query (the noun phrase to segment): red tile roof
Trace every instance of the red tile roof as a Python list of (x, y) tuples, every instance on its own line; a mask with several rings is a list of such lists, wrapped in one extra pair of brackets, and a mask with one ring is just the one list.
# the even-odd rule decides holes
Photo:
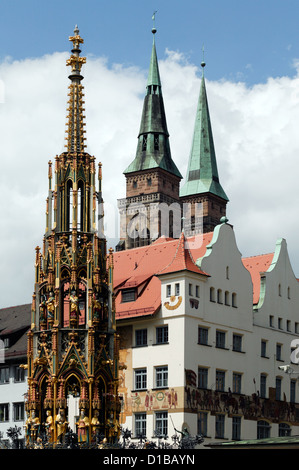
[[(166, 266), (161, 269), (157, 274), (163, 274), (185, 270), (201, 274), (206, 274), (196, 265), (194, 260), (188, 245), (188, 242), (186, 238), (183, 233), (182, 233), (178, 243), (173, 257)], [(192, 241), (194, 244), (194, 237), (192, 237)], [(203, 248), (202, 243), (200, 248)], [(206, 246), (203, 250), (205, 251)], [(191, 241), (190, 244), (191, 247)]]
[(122, 295), (120, 290), (116, 295), (115, 301), (116, 317), (117, 320), (146, 316), (150, 315), (154, 315), (160, 307), (161, 303), (161, 285), (160, 281), (157, 277), (153, 276), (146, 284), (141, 293), (137, 297), (135, 301), (129, 302), (122, 302)]
[[(159, 275), (186, 270), (208, 276), (209, 274), (204, 272), (195, 264), (197, 259), (205, 255), (207, 246), (211, 243), (213, 232), (186, 238), (183, 234), (177, 239), (162, 237), (150, 245), (114, 253), (114, 292), (116, 296), (116, 319), (121, 319), (151, 315), (157, 312), (161, 304), (161, 284)], [(243, 264), (251, 275), (253, 286), (253, 304), (257, 304), (260, 296), (260, 276), (262, 272), (267, 271), (273, 260), (274, 253), (242, 258)], [(137, 296), (135, 301), (129, 302), (121, 302), (121, 289), (136, 288)]]
[(258, 303), (260, 295), (260, 285), (261, 273), (262, 273), (268, 270), (271, 264), (273, 259), (274, 253), (265, 254), (241, 259), (246, 269), (250, 272), (252, 280), (253, 288), (253, 304), (255, 305)]
[[(161, 237), (150, 245), (133, 249), (113, 253), (114, 261), (114, 288), (116, 307), (116, 318), (119, 319), (148, 315), (153, 315), (159, 308), (161, 304), (161, 293), (159, 275), (177, 271), (186, 270), (207, 275), (196, 266), (195, 262), (197, 258), (203, 256), (206, 250), (206, 246), (212, 238), (212, 234), (185, 239), (183, 233), (179, 239)], [(138, 294), (136, 300), (131, 302), (121, 302), (121, 289), (136, 288)]]

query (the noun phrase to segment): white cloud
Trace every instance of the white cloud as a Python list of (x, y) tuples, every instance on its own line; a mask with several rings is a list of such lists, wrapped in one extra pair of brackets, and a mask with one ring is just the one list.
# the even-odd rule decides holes
[[(226, 81), (213, 82), (208, 81), (208, 67), (205, 71), (209, 104), (221, 182), (230, 199), (228, 213), (230, 221), (235, 227), (237, 242), (244, 256), (273, 251), (277, 237), (286, 237), (294, 270), (299, 272), (299, 254), (296, 243), (297, 215), (297, 181), (299, 144), (297, 126), (299, 119), (299, 77), (270, 79), (265, 83), (249, 88), (243, 83), (233, 83)], [(0, 106), (0, 157), (1, 161), (0, 182), (0, 201), (1, 219), (0, 242), (0, 307), (30, 302), (33, 290), (35, 247), (42, 244), (45, 225), (45, 204), (48, 188), (48, 161), (64, 150), (68, 73), (65, 63), (68, 53), (56, 53), (41, 58), (18, 61), (7, 60), (0, 65), (0, 79), (4, 85), (4, 99)], [(125, 196), (125, 179), (122, 173), (135, 155), (147, 73), (135, 67), (109, 66), (106, 59), (89, 57), (83, 71), (84, 79), (86, 107), (87, 150), (103, 163), (103, 185), (107, 230), (107, 234), (113, 238), (115, 226), (114, 216), (117, 212), (117, 199)], [(200, 83), (201, 72), (178, 52), (168, 51), (166, 59), (160, 62), (160, 69), (172, 155), (183, 176), (185, 175), (190, 148)]]

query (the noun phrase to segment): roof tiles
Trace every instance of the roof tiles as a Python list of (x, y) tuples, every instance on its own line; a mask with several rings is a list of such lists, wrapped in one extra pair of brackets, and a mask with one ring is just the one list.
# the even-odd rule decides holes
[[(195, 262), (198, 256), (204, 254), (207, 245), (211, 240), (211, 236), (205, 236), (201, 239), (195, 237), (186, 239), (182, 232), (180, 239), (172, 239), (164, 237), (160, 238), (150, 245), (146, 246), (114, 253), (114, 289), (116, 296), (116, 315), (117, 319), (129, 318), (134, 316), (153, 315), (161, 305), (161, 293), (159, 275), (186, 270), (200, 274), (208, 275), (199, 269)], [(129, 302), (122, 302), (122, 297), (121, 290), (130, 288), (136, 288), (137, 297), (135, 301)]]
[(246, 269), (250, 272), (252, 280), (253, 288), (253, 304), (255, 305), (259, 302), (260, 293), (261, 273), (262, 273), (268, 270), (271, 264), (273, 259), (274, 253), (269, 253), (271, 254), (266, 254), (249, 257), (242, 260), (243, 263)]

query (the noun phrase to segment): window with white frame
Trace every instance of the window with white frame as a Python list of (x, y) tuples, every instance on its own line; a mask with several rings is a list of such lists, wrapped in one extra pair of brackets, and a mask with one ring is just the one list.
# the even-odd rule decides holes
[(242, 374), (240, 373), (234, 372), (233, 375), (233, 385), (232, 390), (233, 388), (233, 393), (237, 393), (240, 394), (241, 392)]
[(261, 340), (261, 357), (267, 357), (267, 341), (265, 340)]
[(134, 418), (135, 432), (135, 436), (139, 438), (140, 437), (145, 437), (146, 435), (146, 413), (135, 413)]
[(122, 296), (121, 301), (122, 303), (135, 301), (136, 299), (136, 290), (134, 289), (125, 289), (123, 290), (122, 291)]
[(156, 330), (156, 344), (163, 344), (168, 343), (168, 325), (163, 325), (165, 326), (157, 327)]
[(281, 400), (281, 395), (282, 383), (282, 379), (280, 377), (276, 377), (276, 386), (275, 388), (276, 400)]
[(135, 390), (143, 390), (147, 388), (147, 369), (145, 368), (141, 368), (143, 369), (136, 369), (135, 372), (135, 379), (134, 383), (135, 387), (134, 386)]
[(156, 388), (164, 388), (168, 387), (168, 366), (159, 366), (155, 368), (155, 378)]
[(204, 367), (198, 367), (198, 388), (205, 389), (209, 388), (208, 387), (208, 368)]
[(7, 403), (1, 403), (0, 406), (0, 422), (4, 422), (9, 421), (9, 404)]
[(279, 426), (279, 437), (288, 436), (292, 435), (291, 434), (291, 428), (289, 424), (285, 423), (280, 423)]
[(263, 372), (260, 376), (260, 397), (262, 398), (266, 398), (266, 386), (267, 378), (266, 374), (263, 374)]
[(198, 424), (197, 429), (198, 429), (197, 433), (202, 436), (207, 436), (208, 418), (208, 413), (206, 412), (199, 412), (198, 417)]
[(143, 346), (147, 346), (147, 329), (139, 329), (135, 331), (135, 346), (139, 347)]
[(14, 371), (14, 382), (24, 382), (25, 380), (25, 370), (19, 366), (15, 366)]
[(217, 414), (215, 418), (215, 437), (218, 438), (224, 438), (225, 426), (225, 416), (222, 414)]
[(1, 367), (0, 370), (0, 384), (4, 384), (9, 383), (9, 367)]
[(233, 337), (233, 351), (241, 352), (242, 350), (242, 335), (236, 334), (234, 332)]
[(281, 361), (282, 359), (282, 344), (278, 343), (276, 345), (276, 360)]
[(24, 402), (20, 402), (18, 403), (14, 403), (13, 406), (13, 411), (14, 421), (23, 421), (24, 419)]
[(216, 347), (219, 348), (225, 348), (226, 337), (226, 333), (223, 331), (217, 330), (216, 333)]
[(232, 439), (235, 440), (240, 440), (241, 438), (241, 417), (239, 416), (233, 416), (232, 421)]
[(259, 420), (257, 423), (257, 439), (268, 438), (270, 437), (270, 432), (271, 428), (270, 423), (264, 420)]
[(204, 345), (208, 345), (208, 334), (209, 330), (208, 328), (199, 326), (198, 329), (198, 344)]
[(220, 370), (216, 370), (216, 390), (219, 391), (224, 391), (225, 389), (225, 371)]
[(168, 434), (168, 413), (167, 411), (163, 411), (161, 412), (156, 412), (155, 417), (155, 431), (157, 436), (167, 436)]

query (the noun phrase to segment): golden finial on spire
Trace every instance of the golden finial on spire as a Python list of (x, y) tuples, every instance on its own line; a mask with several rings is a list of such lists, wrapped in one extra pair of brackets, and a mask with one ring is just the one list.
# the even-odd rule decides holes
[(80, 76), (81, 69), (83, 64), (86, 63), (86, 57), (80, 57), (79, 55), (81, 51), (80, 46), (84, 41), (80, 36), (78, 27), (77, 24), (74, 30), (75, 35), (74, 36), (70, 36), (69, 39), (73, 44), (72, 54), (70, 58), (66, 61), (66, 66), (70, 65), (72, 66), (72, 70), (71, 74), (69, 78), (71, 79), (76, 77), (77, 78), (81, 79), (84, 78)]
[(74, 31), (74, 36), (70, 36), (69, 39), (69, 40), (73, 42), (73, 45), (74, 49), (78, 49), (80, 43), (84, 43), (84, 40), (80, 37), (79, 32), (78, 26), (76, 24)]

